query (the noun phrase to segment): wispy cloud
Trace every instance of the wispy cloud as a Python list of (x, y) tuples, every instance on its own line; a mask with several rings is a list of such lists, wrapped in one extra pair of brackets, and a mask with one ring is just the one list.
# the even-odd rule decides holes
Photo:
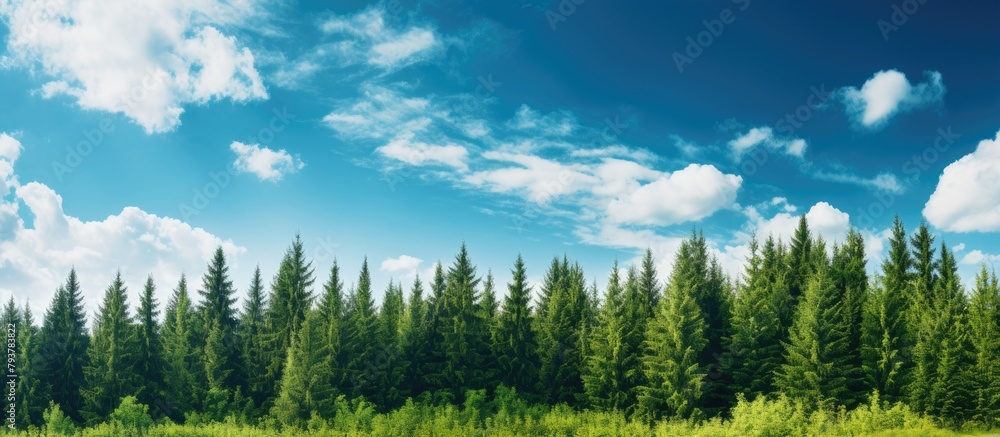
[(925, 72), (926, 82), (914, 85), (899, 70), (891, 69), (877, 72), (859, 88), (850, 86), (842, 88), (835, 93), (844, 106), (847, 113), (857, 125), (867, 129), (875, 130), (883, 128), (891, 118), (898, 114), (930, 106), (942, 102), (946, 89), (942, 81), (941, 73), (934, 71)]

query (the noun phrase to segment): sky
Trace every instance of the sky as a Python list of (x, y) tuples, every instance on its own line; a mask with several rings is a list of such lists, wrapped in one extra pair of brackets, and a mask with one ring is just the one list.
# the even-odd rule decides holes
[(983, 262), (992, 267), (1000, 258), (1000, 33), (995, 23), (1000, 4), (968, 1), (762, 2), (756, 0), (603, 2), (580, 0), (498, 2), (417, 0), (310, 2), (256, 0), (149, 2), (134, 0), (0, 0), (0, 297), (26, 302), (40, 314), (72, 267), (80, 274), (88, 311), (93, 311), (119, 268), (135, 303), (143, 281), (151, 274), (163, 304), (183, 273), (196, 286), (214, 249), (224, 247), (238, 295), (242, 297), (256, 265), (269, 283), (291, 241), (299, 234), (315, 267), (317, 291), (336, 258), (350, 287), (367, 258), (378, 297), (389, 282), (429, 278), (437, 261), (449, 264), (464, 241), (481, 275), (492, 270), (502, 293), (517, 255), (525, 257), (530, 280), (537, 285), (552, 257), (567, 255), (601, 286), (615, 260), (628, 266), (649, 247), (665, 280), (681, 240), (702, 231), (724, 268), (738, 279), (752, 236), (788, 239), (800, 215), (806, 215), (815, 233), (834, 244), (853, 226), (865, 237), (870, 272), (876, 273), (895, 213), (911, 231), (924, 221), (956, 255), (966, 284)]

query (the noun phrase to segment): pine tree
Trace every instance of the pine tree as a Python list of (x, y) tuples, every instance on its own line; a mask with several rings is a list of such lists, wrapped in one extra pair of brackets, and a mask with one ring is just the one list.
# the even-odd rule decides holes
[(18, 375), (16, 388), (17, 396), (17, 409), (19, 416), (18, 425), (19, 429), (25, 429), (30, 425), (36, 426), (40, 425), (47, 400), (42, 393), (42, 379), (48, 377), (39, 373), (39, 362), (38, 355), (40, 335), (40, 330), (34, 323), (34, 319), (29, 307), (26, 303), (22, 311), (21, 323), (17, 328), (17, 371)]
[(345, 368), (347, 361), (347, 357), (345, 353), (344, 335), (345, 329), (345, 307), (343, 285), (337, 260), (334, 259), (329, 278), (323, 286), (324, 291), (318, 307), (320, 322), (323, 328), (323, 342), (328, 346), (329, 358), (331, 369), (331, 385), (339, 395), (345, 383)]
[(59, 288), (51, 305), (46, 312), (39, 342), (39, 375), (43, 375), (41, 391), (53, 402), (58, 405), (67, 416), (78, 423), (82, 420), (83, 397), (80, 390), (84, 380), (84, 367), (87, 363), (90, 339), (85, 330), (85, 318), (82, 300), (82, 294), (75, 270), (71, 269), (65, 284)]
[[(586, 358), (582, 377), (588, 405), (600, 411), (620, 411), (631, 413), (636, 404), (637, 388), (642, 380), (641, 348), (644, 334), (630, 320), (645, 312), (644, 301), (637, 292), (626, 298), (620, 279), (619, 269), (616, 261), (611, 272), (605, 294), (604, 302), (598, 315), (598, 321), (590, 340), (590, 352)], [(632, 279), (634, 283), (634, 270), (630, 270)]]
[(497, 330), (499, 304), (497, 300), (495, 288), (495, 280), (490, 269), (485, 280), (482, 295), (477, 303), (483, 322), (483, 328), (480, 341), (483, 345), (483, 379), (484, 385), (491, 393), (499, 383), (498, 377), (499, 371), (495, 350)]
[(849, 334), (847, 348), (849, 359), (846, 365), (848, 382), (846, 397), (838, 401), (851, 409), (866, 399), (869, 389), (862, 368), (862, 337), (861, 330), (864, 307), (864, 300), (867, 293), (868, 280), (866, 267), (867, 261), (865, 257), (864, 238), (852, 227), (849, 231), (844, 245), (835, 247), (832, 261), (831, 274), (835, 289), (841, 293), (839, 300), (843, 302), (842, 323)]
[[(148, 406), (156, 405), (158, 402), (162, 402), (164, 378), (164, 358), (160, 326), (157, 319), (159, 313), (157, 309), (158, 303), (154, 297), (155, 287), (152, 276), (148, 276), (140, 300), (140, 305), (138, 313), (139, 331), (138, 339), (139, 345), (137, 360), (137, 373), (142, 384), (136, 396), (138, 402)], [(154, 410), (158, 415), (161, 411)]]
[(191, 410), (197, 406), (198, 393), (195, 375), (198, 361), (195, 354), (193, 343), (193, 327), (195, 315), (187, 289), (186, 277), (182, 274), (181, 278), (166, 306), (163, 333), (163, 342), (165, 362), (165, 385), (167, 413), (176, 420), (183, 417), (183, 413)]
[(642, 261), (642, 266), (638, 285), (642, 295), (643, 310), (647, 319), (651, 318), (655, 314), (662, 292), (662, 288), (657, 277), (654, 258), (651, 249), (647, 248)]
[(908, 330), (913, 339), (912, 354), (913, 367), (907, 390), (911, 405), (919, 412), (929, 412), (935, 407), (931, 399), (931, 393), (937, 377), (938, 361), (941, 357), (940, 352), (947, 319), (936, 313), (936, 304), (935, 293), (941, 261), (935, 258), (934, 239), (925, 224), (921, 225), (910, 240), (915, 272), (908, 291), (907, 320)]
[(587, 306), (586, 285), (582, 270), (578, 264), (571, 266), (565, 256), (561, 262), (556, 258), (546, 275), (542, 288), (542, 299), (539, 305), (540, 310), (537, 321), (538, 330), (540, 365), (538, 390), (550, 404), (565, 403), (574, 405), (583, 392), (583, 383), (581, 376), (583, 353), (581, 330)]
[(536, 334), (532, 327), (532, 318), (530, 304), (531, 289), (527, 282), (526, 272), (523, 258), (519, 255), (512, 270), (512, 281), (508, 285), (508, 292), (504, 299), (501, 311), (498, 317), (495, 347), (499, 371), (499, 382), (514, 389), (518, 392), (531, 394), (535, 391), (539, 366)]
[(93, 340), (88, 350), (89, 364), (84, 368), (85, 384), (83, 391), (85, 401), (84, 414), (89, 425), (102, 420), (116, 408), (123, 397), (133, 396), (139, 391), (140, 381), (137, 371), (139, 346), (136, 329), (132, 325), (132, 317), (129, 313), (127, 298), (127, 288), (123, 285), (120, 270), (106, 292), (103, 302), (99, 308), (93, 331)]
[(320, 313), (314, 310), (307, 312), (305, 321), (297, 332), (287, 356), (278, 398), (270, 412), (283, 425), (287, 427), (301, 428), (314, 412), (325, 419), (333, 415), (333, 398), (335, 391), (331, 384), (332, 376), (329, 347), (323, 340), (325, 330)]
[[(314, 281), (312, 263), (306, 259), (301, 239), (298, 233), (291, 245), (285, 253), (271, 287), (271, 294), (265, 323), (268, 329), (267, 344), (270, 361), (268, 369), (268, 378), (274, 385), (280, 381), (287, 359), (287, 354), (292, 341), (305, 318), (305, 314), (312, 304), (312, 294), (310, 289)], [(266, 399), (270, 399), (274, 394), (269, 394)]]
[(932, 296), (931, 311), (927, 318), (931, 320), (930, 335), (920, 337), (933, 339), (928, 349), (934, 354), (930, 361), (937, 367), (932, 371), (933, 379), (930, 385), (927, 412), (937, 417), (945, 418), (955, 424), (963, 423), (967, 411), (971, 409), (969, 381), (964, 374), (972, 365), (969, 340), (965, 317), (966, 306), (965, 293), (958, 277), (956, 260), (946, 245), (942, 242), (938, 278)]
[[(228, 274), (229, 269), (222, 247), (218, 246), (202, 279), (202, 285), (199, 291), (202, 301), (199, 307), (198, 340), (198, 348), (203, 349), (200, 353), (205, 376), (210, 388), (232, 390), (240, 383), (239, 373), (240, 361), (239, 350), (235, 346), (237, 322), (234, 306), (236, 301), (234, 288)], [(212, 378), (224, 377), (216, 386), (212, 384)], [(208, 343), (213, 334), (217, 337), (212, 345)]]
[(970, 301), (968, 312), (968, 331), (972, 364), (965, 373), (965, 377), (973, 389), (970, 394), (970, 404), (969, 419), (988, 429), (993, 429), (1000, 425), (1000, 288), (995, 272), (988, 272), (984, 263), (976, 279), (976, 286)]
[(14, 327), (15, 333), (22, 323), (21, 309), (17, 305), (12, 294), (3, 310), (3, 312), (0, 316), (0, 324), (6, 329), (10, 329), (10, 325)]
[(453, 400), (460, 403), (464, 400), (466, 390), (484, 388), (485, 374), (483, 367), (484, 359), (489, 354), (488, 346), (483, 335), (487, 328), (482, 312), (478, 305), (478, 295), (477, 288), (480, 280), (476, 275), (475, 267), (472, 263), (464, 242), (452, 266), (448, 269), (447, 282), (443, 297), (443, 308), (440, 328), (444, 365), (442, 371), (443, 388), (449, 392)]
[(812, 239), (806, 216), (802, 215), (799, 220), (798, 225), (790, 243), (788, 253), (788, 276), (787, 280), (791, 297), (793, 301), (793, 307), (797, 304), (807, 285), (812, 269), (812, 254), (814, 251), (812, 247)]
[(795, 322), (791, 330), (789, 340), (785, 345), (785, 363), (781, 365), (776, 376), (776, 383), (779, 389), (790, 397), (801, 400), (811, 407), (831, 406), (846, 393), (849, 357), (847, 351), (849, 341), (848, 332), (842, 322), (844, 306), (834, 285), (828, 262), (823, 261), (826, 257), (821, 240), (816, 240), (813, 267), (814, 271), (801, 297)]
[(645, 353), (643, 357), (643, 369), (646, 379), (639, 393), (639, 413), (648, 419), (699, 417), (701, 413), (698, 407), (702, 397), (704, 380), (707, 375), (698, 359), (708, 344), (706, 336), (707, 324), (697, 303), (696, 290), (705, 280), (703, 259), (699, 259), (695, 241), (684, 240), (676, 257), (663, 303), (659, 306), (657, 314), (649, 323), (645, 338)]
[(402, 287), (394, 284), (390, 281), (383, 300), (383, 304), (377, 318), (377, 335), (378, 347), (376, 351), (377, 375), (377, 385), (374, 403), (387, 412), (401, 406), (405, 398), (409, 394), (407, 389), (402, 386), (404, 370), (407, 366), (402, 353), (401, 332), (404, 316), (404, 303)]
[(378, 347), (378, 321), (371, 289), (371, 282), (367, 259), (365, 258), (356, 288), (350, 293), (344, 334), (345, 348), (349, 360), (346, 366), (346, 386), (344, 391), (355, 397), (362, 396), (369, 400), (375, 399), (378, 379), (377, 369)]
[(892, 402), (903, 400), (910, 366), (906, 357), (910, 348), (910, 339), (907, 327), (908, 290), (911, 274), (910, 268), (912, 264), (903, 225), (896, 215), (889, 241), (890, 249), (887, 257), (882, 264), (882, 276), (881, 281), (876, 280), (865, 301), (861, 333), (862, 337), (861, 346), (862, 366), (867, 386), (878, 391), (882, 399)]
[(239, 341), (242, 366), (241, 371), (245, 378), (246, 390), (249, 397), (257, 407), (262, 406), (269, 391), (267, 386), (268, 380), (267, 371), (268, 359), (267, 354), (265, 317), (266, 309), (261, 272), (257, 265), (253, 275), (244, 307), (240, 319)]
[(422, 369), (428, 353), (426, 349), (427, 345), (426, 319), (427, 305), (423, 297), (423, 286), (418, 274), (411, 287), (410, 295), (404, 315), (404, 325), (402, 333), (402, 351), (406, 365), (403, 379), (405, 386), (409, 388), (409, 395), (414, 398), (425, 392)]
[(749, 244), (750, 251), (743, 282), (735, 298), (732, 315), (732, 334), (729, 340), (729, 350), (734, 360), (731, 368), (733, 375), (732, 392), (746, 394), (750, 398), (771, 392), (774, 388), (773, 375), (783, 361), (783, 349), (780, 343), (785, 336), (781, 321), (783, 307), (787, 305), (788, 296), (782, 271), (773, 271), (777, 253), (774, 238), (768, 237), (762, 254), (759, 250), (759, 245), (755, 237)]
[(703, 386), (703, 396), (700, 406), (705, 413), (714, 416), (730, 406), (732, 397), (730, 393), (732, 382), (732, 375), (722, 369), (730, 365), (729, 358), (726, 352), (725, 338), (729, 337), (732, 299), (732, 293), (729, 281), (717, 259), (709, 256), (704, 234), (693, 232), (691, 237), (694, 259), (695, 275), (704, 275), (704, 280), (693, 283), (693, 295), (706, 324), (705, 337), (708, 342), (698, 357), (698, 362), (706, 367), (707, 377)]
[(445, 357), (443, 342), (442, 328), (445, 309), (444, 295), (447, 284), (442, 263), (436, 262), (434, 277), (431, 283), (431, 294), (427, 302), (427, 309), (425, 326), (424, 330), (426, 334), (427, 350), (426, 360), (422, 368), (424, 386), (427, 391), (436, 391), (445, 387), (444, 375)]

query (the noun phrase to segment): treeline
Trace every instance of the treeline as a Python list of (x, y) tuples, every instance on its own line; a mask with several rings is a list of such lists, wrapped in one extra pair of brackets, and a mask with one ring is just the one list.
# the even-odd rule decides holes
[(863, 238), (855, 229), (829, 251), (823, 239), (813, 237), (803, 216), (791, 241), (753, 240), (743, 275), (729, 279), (698, 232), (683, 243), (668, 275), (662, 279), (649, 250), (639, 266), (613, 267), (604, 290), (588, 283), (581, 267), (564, 256), (551, 260), (535, 300), (522, 258), (515, 259), (505, 293), (499, 293), (491, 272), (479, 273), (464, 245), (447, 269), (439, 263), (427, 284), (419, 276), (406, 291), (403, 284), (390, 282), (380, 307), (375, 304), (367, 260), (350, 289), (335, 260), (321, 285), (297, 235), (268, 286), (257, 267), (241, 306), (237, 301), (223, 250), (217, 249), (193, 297), (187, 278), (181, 276), (161, 314), (152, 277), (145, 282), (134, 312), (120, 273), (107, 289), (89, 332), (86, 328), (80, 286), (74, 270), (59, 288), (39, 327), (27, 307), (17, 308), (12, 298), (3, 312), (3, 323), (17, 326), (16, 426), (21, 429), (53, 420), (89, 426), (108, 421), (122, 402), (147, 406), (152, 417), (179, 423), (235, 422), (290, 429), (331, 422), (363, 405), (385, 414), (408, 405), (486, 405), (499, 395), (522, 403), (621, 414), (636, 423), (731, 416), (738, 400), (791, 399), (807, 411), (866, 406), (872, 394), (949, 426), (997, 427), (1000, 416), (1000, 292), (996, 275), (983, 266), (971, 291), (962, 287), (954, 254), (922, 225), (909, 238), (897, 217), (880, 274), (869, 278)]

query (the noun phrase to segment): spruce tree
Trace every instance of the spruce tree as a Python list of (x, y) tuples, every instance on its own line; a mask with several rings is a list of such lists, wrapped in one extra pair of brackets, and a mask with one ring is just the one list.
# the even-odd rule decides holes
[(792, 398), (800, 400), (810, 407), (831, 406), (845, 395), (848, 375), (848, 354), (849, 334), (843, 323), (844, 305), (832, 279), (822, 240), (816, 240), (812, 266), (813, 272), (800, 299), (796, 319), (785, 347), (785, 363), (781, 365), (776, 376), (776, 384), (781, 391)]
[[(781, 311), (786, 304), (788, 296), (784, 281), (785, 275), (780, 271), (773, 271), (776, 251), (774, 238), (768, 237), (762, 254), (755, 237), (749, 242), (750, 253), (742, 283), (734, 301), (732, 315), (732, 332), (728, 346), (734, 360), (730, 368), (733, 374), (732, 392), (747, 395), (749, 399), (773, 391), (774, 373), (783, 361), (783, 349), (780, 343), (785, 336)], [(771, 256), (771, 266), (764, 260)]]
[(802, 215), (799, 220), (798, 225), (792, 237), (787, 255), (788, 276), (787, 280), (791, 297), (793, 302), (793, 306), (797, 304), (807, 285), (812, 269), (812, 239), (806, 216)]
[(314, 412), (325, 419), (333, 415), (333, 398), (335, 391), (331, 384), (332, 376), (329, 347), (324, 341), (325, 331), (320, 312), (307, 310), (306, 319), (297, 332), (287, 356), (278, 397), (270, 413), (285, 427), (301, 428)]
[(443, 345), (442, 325), (446, 307), (444, 297), (445, 290), (447, 285), (442, 263), (436, 262), (434, 277), (431, 283), (431, 294), (427, 302), (427, 310), (424, 330), (426, 334), (427, 348), (427, 355), (421, 371), (423, 377), (425, 389), (433, 392), (446, 387), (443, 378), (445, 362), (445, 353)]
[(137, 330), (133, 327), (127, 301), (127, 289), (123, 283), (120, 270), (106, 291), (103, 303), (100, 305), (93, 329), (93, 341), (88, 349), (89, 364), (84, 368), (85, 385), (83, 392), (85, 402), (84, 415), (88, 424), (94, 424), (105, 419), (117, 406), (123, 397), (135, 395), (139, 390), (141, 380), (137, 372), (139, 347), (137, 335)]
[(574, 405), (583, 393), (583, 383), (581, 377), (583, 349), (581, 332), (587, 305), (586, 285), (582, 270), (577, 263), (571, 267), (565, 255), (561, 262), (556, 258), (546, 275), (542, 288), (542, 297), (537, 324), (540, 352), (539, 391), (550, 404), (565, 403)]
[(426, 349), (427, 345), (426, 319), (427, 305), (423, 297), (423, 286), (418, 274), (411, 287), (410, 294), (404, 316), (404, 325), (401, 339), (404, 359), (406, 363), (403, 380), (406, 387), (408, 387), (410, 396), (416, 398), (426, 390), (424, 383), (422, 370), (428, 353)]
[(930, 361), (937, 367), (932, 371), (933, 379), (929, 387), (929, 397), (926, 411), (934, 416), (944, 418), (956, 425), (963, 422), (967, 413), (971, 408), (969, 381), (964, 373), (972, 366), (967, 325), (965, 314), (967, 304), (964, 291), (957, 273), (957, 264), (954, 256), (944, 243), (942, 243), (938, 277), (933, 293), (929, 317), (931, 330), (930, 335), (920, 337), (933, 339), (929, 349), (933, 355)]
[(908, 249), (905, 231), (901, 222), (896, 215), (889, 240), (890, 251), (881, 266), (882, 277), (873, 284), (864, 303), (864, 310), (861, 333), (862, 337), (861, 345), (862, 367), (867, 387), (878, 391), (882, 398), (892, 403), (903, 399), (909, 371), (910, 336), (907, 327), (907, 308), (909, 308), (908, 288), (910, 284), (912, 260)]
[(22, 311), (21, 323), (17, 328), (17, 367), (18, 377), (16, 382), (18, 421), (18, 429), (26, 429), (29, 425), (40, 426), (47, 400), (42, 392), (42, 380), (48, 376), (39, 373), (39, 366), (40, 360), (38, 356), (40, 336), (40, 330), (34, 323), (34, 319), (29, 306), (26, 303)]
[(696, 418), (701, 416), (700, 404), (705, 376), (704, 366), (697, 360), (709, 343), (706, 337), (707, 324), (699, 308), (695, 290), (705, 282), (703, 259), (699, 259), (693, 240), (684, 240), (676, 257), (664, 300), (659, 306), (657, 314), (649, 323), (645, 338), (645, 353), (643, 357), (644, 385), (640, 388), (639, 401), (639, 413), (647, 419), (674, 418)]
[(268, 358), (267, 353), (265, 317), (266, 313), (266, 305), (260, 268), (256, 266), (240, 318), (239, 327), (239, 341), (242, 367), (241, 372), (244, 377), (247, 394), (256, 407), (261, 407), (269, 390), (266, 386), (268, 382), (267, 372)]
[(643, 310), (645, 314), (646, 319), (653, 317), (660, 300), (663, 289), (657, 277), (657, 273), (655, 267), (655, 261), (651, 249), (647, 248), (643, 257), (638, 286), (642, 295)]
[[(301, 237), (297, 234), (291, 245), (285, 253), (271, 287), (271, 294), (265, 323), (268, 329), (267, 344), (270, 361), (268, 372), (269, 381), (276, 385), (281, 379), (281, 374), (286, 364), (288, 351), (292, 341), (305, 318), (305, 314), (312, 304), (311, 287), (314, 281), (312, 263), (306, 260)], [(268, 400), (273, 396), (269, 393)]]
[[(136, 396), (138, 402), (148, 406), (153, 406), (162, 401), (164, 380), (164, 354), (162, 342), (162, 334), (158, 319), (158, 303), (155, 298), (155, 286), (151, 274), (145, 283), (140, 299), (140, 306), (138, 311), (139, 333), (138, 337), (139, 345), (137, 360), (138, 367), (137, 372), (142, 384)], [(163, 411), (153, 410), (158, 415)]]
[(195, 313), (187, 289), (186, 277), (182, 274), (181, 278), (166, 306), (163, 333), (163, 342), (165, 362), (165, 388), (167, 412), (174, 420), (183, 419), (183, 414), (198, 406), (197, 400), (201, 391), (196, 381), (196, 369), (199, 363), (195, 353), (193, 342), (193, 329)]
[(485, 376), (483, 365), (489, 347), (483, 335), (486, 331), (486, 322), (478, 305), (479, 298), (477, 289), (480, 279), (476, 275), (475, 267), (469, 257), (466, 245), (463, 243), (452, 266), (448, 269), (447, 282), (443, 297), (443, 308), (440, 328), (444, 365), (442, 371), (442, 380), (445, 384), (443, 388), (449, 392), (452, 399), (459, 403), (464, 400), (465, 391), (484, 388)]
[(377, 341), (378, 349), (376, 350), (377, 378), (375, 397), (373, 401), (377, 406), (385, 411), (389, 411), (402, 405), (405, 398), (409, 393), (406, 387), (402, 387), (404, 372), (407, 366), (402, 353), (402, 341), (401, 332), (404, 319), (404, 301), (402, 287), (395, 285), (391, 280), (383, 299), (383, 304), (378, 314), (377, 321)]
[(512, 279), (508, 286), (508, 292), (504, 299), (501, 311), (498, 316), (497, 333), (495, 342), (496, 358), (498, 363), (500, 383), (515, 389), (517, 392), (530, 394), (535, 392), (539, 365), (536, 333), (532, 327), (532, 316), (530, 307), (531, 289), (527, 282), (526, 271), (523, 259), (519, 254), (512, 270)]
[(986, 429), (993, 429), (1000, 425), (1000, 288), (995, 272), (988, 272), (984, 263), (976, 277), (976, 285), (969, 303), (968, 316), (968, 332), (972, 365), (965, 371), (965, 376), (972, 388), (970, 395), (970, 408), (968, 418)]
[(630, 320), (645, 311), (644, 302), (637, 293), (627, 299), (621, 283), (618, 265), (616, 260), (609, 278), (603, 304), (598, 315), (598, 320), (590, 340), (590, 352), (586, 357), (582, 376), (588, 407), (601, 411), (619, 411), (631, 413), (636, 404), (637, 388), (642, 380), (641, 349), (644, 332), (638, 330)]
[(82, 294), (75, 270), (71, 269), (65, 284), (58, 289), (51, 305), (46, 312), (40, 336), (39, 353), (39, 375), (46, 375), (42, 380), (42, 390), (53, 403), (58, 404), (63, 412), (70, 418), (77, 422), (82, 422), (83, 397), (81, 391), (84, 380), (84, 368), (87, 364), (90, 339), (85, 330), (85, 318), (82, 300)]
[(841, 294), (839, 299), (843, 302), (842, 323), (848, 333), (848, 341), (847, 350), (849, 357), (847, 364), (848, 382), (846, 397), (839, 401), (851, 409), (866, 399), (869, 389), (862, 368), (862, 340), (861, 327), (868, 282), (864, 243), (864, 238), (852, 227), (849, 231), (844, 245), (835, 247), (831, 268), (831, 275), (834, 282), (834, 288)]
[(346, 385), (343, 391), (354, 397), (362, 396), (370, 401), (375, 399), (378, 379), (377, 369), (378, 363), (378, 321), (371, 289), (371, 282), (367, 259), (364, 259), (357, 286), (349, 295), (344, 337), (347, 360), (346, 366)]
[(499, 304), (497, 300), (495, 288), (495, 280), (490, 269), (484, 282), (483, 291), (477, 304), (483, 321), (483, 329), (480, 335), (480, 341), (483, 345), (483, 379), (484, 385), (491, 393), (499, 383), (498, 379), (499, 371), (495, 350), (496, 350), (495, 341), (496, 343)]
[(345, 381), (345, 368), (347, 360), (344, 341), (345, 323), (345, 307), (343, 285), (337, 260), (335, 258), (328, 279), (323, 286), (323, 293), (318, 308), (319, 316), (323, 329), (323, 341), (328, 347), (329, 358), (331, 369), (331, 385), (338, 393), (342, 393)]
[[(196, 330), (198, 343), (196, 347), (201, 350), (202, 368), (201, 372), (209, 383), (208, 387), (223, 390), (233, 390), (239, 383), (240, 354), (235, 342), (237, 323), (235, 305), (235, 289), (229, 275), (229, 269), (222, 247), (218, 246), (202, 279), (202, 285), (199, 293), (202, 299), (198, 309), (199, 319)], [(217, 381), (218, 387), (213, 386), (212, 378), (224, 377)], [(213, 345), (208, 343), (214, 334), (215, 338)]]

